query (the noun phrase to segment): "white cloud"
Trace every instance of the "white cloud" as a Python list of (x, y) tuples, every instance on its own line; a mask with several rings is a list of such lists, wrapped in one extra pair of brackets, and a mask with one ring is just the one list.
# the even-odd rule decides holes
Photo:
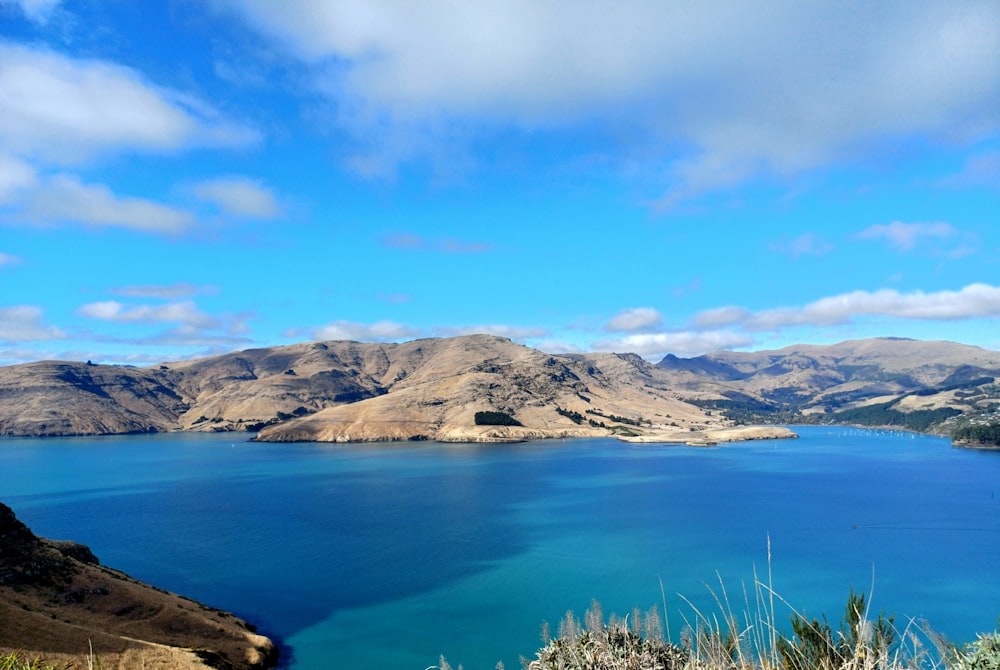
[(739, 307), (731, 306), (708, 309), (697, 314), (692, 320), (692, 324), (701, 329), (712, 329), (739, 323), (745, 320), (751, 313), (747, 310)]
[[(455, 139), (474, 131), (512, 124), (531, 131), (595, 122), (615, 131), (611, 136), (630, 139), (625, 151), (660, 153), (652, 160), (672, 166), (673, 180), (663, 201), (666, 205), (766, 174), (785, 176), (847, 160), (877, 157), (883, 144), (910, 137), (970, 141), (987, 135), (1000, 127), (1000, 5), (990, 0), (918, 1), (903, 3), (774, 2), (770, 1), (671, 3), (649, 0), (622, 4), (614, 0), (568, 3), (551, 0), (512, 0), (503, 3), (401, 2), (331, 3), (321, 0), (221, 0), (259, 32), (314, 69), (318, 89), (335, 99), (339, 123), (369, 148), (368, 171), (385, 172), (385, 163), (432, 151), (443, 133)], [(684, 156), (670, 156), (665, 147), (688, 147)]]
[(546, 339), (535, 343), (534, 347), (539, 350), (551, 354), (572, 354), (585, 353), (586, 350), (580, 346), (563, 340), (553, 339)]
[(22, 262), (21, 258), (17, 256), (1, 252), (0, 253), (0, 268), (13, 266), (18, 265)]
[(921, 241), (927, 239), (943, 240), (955, 236), (958, 232), (956, 228), (950, 224), (945, 222), (909, 223), (894, 221), (888, 224), (876, 224), (858, 233), (857, 237), (861, 239), (880, 240), (886, 240), (893, 247), (901, 251), (910, 251)]
[(15, 201), (20, 194), (37, 183), (37, 172), (29, 163), (11, 157), (0, 154), (0, 205), (5, 205)]
[(604, 330), (609, 332), (632, 331), (639, 331), (659, 327), (663, 320), (661, 314), (653, 308), (644, 307), (622, 310), (605, 324)]
[(592, 350), (635, 353), (645, 357), (659, 358), (669, 353), (683, 357), (689, 357), (726, 349), (747, 346), (753, 343), (753, 338), (745, 334), (720, 329), (719, 331), (698, 331), (631, 334), (619, 339), (599, 341), (592, 344)]
[(371, 324), (366, 324), (339, 320), (314, 330), (311, 336), (317, 340), (353, 340), (365, 342), (382, 342), (413, 338), (421, 335), (420, 331), (392, 321), (381, 321)]
[(0, 90), (4, 101), (0, 108), (0, 151), (27, 159), (59, 164), (76, 163), (103, 153), (130, 150), (162, 152), (193, 146), (223, 146), (244, 145), (258, 139), (255, 131), (226, 119), (205, 102), (182, 92), (155, 86), (134, 70), (102, 60), (74, 59), (47, 49), (0, 41)]
[(83, 305), (78, 309), (78, 313), (88, 318), (119, 323), (178, 323), (188, 328), (200, 330), (219, 328), (222, 324), (219, 319), (199, 310), (193, 301), (184, 301), (159, 305), (126, 305), (117, 301), (100, 301)]
[(857, 291), (823, 298), (799, 307), (780, 308), (755, 312), (734, 307), (709, 310), (695, 316), (692, 323), (700, 327), (738, 326), (748, 331), (776, 331), (786, 327), (805, 326), (825, 327), (849, 324), (860, 317), (882, 317), (912, 320), (959, 320), (1000, 317), (1000, 288), (984, 284), (971, 284), (957, 291), (940, 291), (928, 293), (917, 291), (902, 293), (893, 289), (885, 289), (874, 291)]
[(240, 176), (227, 176), (201, 182), (193, 186), (193, 191), (197, 198), (216, 204), (225, 214), (241, 217), (264, 219), (276, 218), (282, 214), (282, 210), (273, 192), (258, 180)]
[(0, 308), (0, 341), (26, 341), (60, 339), (66, 336), (60, 329), (44, 324), (42, 309), (36, 306), (25, 305)]
[(141, 198), (116, 196), (107, 186), (100, 184), (84, 184), (75, 176), (60, 174), (50, 178), (26, 196), (20, 216), (29, 222), (58, 223), (80, 223), (93, 226), (125, 228), (142, 232), (163, 233), (181, 233), (194, 223), (194, 216), (189, 212)]

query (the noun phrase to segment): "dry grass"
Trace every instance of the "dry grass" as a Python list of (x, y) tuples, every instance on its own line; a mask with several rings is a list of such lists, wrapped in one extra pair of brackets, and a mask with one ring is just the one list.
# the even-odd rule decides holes
[[(689, 610), (677, 645), (670, 638), (665, 596), (661, 607), (642, 612), (636, 609), (624, 617), (612, 615), (606, 620), (599, 603), (594, 600), (582, 619), (567, 611), (554, 638), (550, 637), (547, 625), (543, 625), (543, 646), (532, 660), (521, 658), (524, 670), (1000, 670), (1000, 632), (980, 636), (976, 642), (961, 648), (950, 645), (919, 621), (909, 620), (900, 628), (893, 617), (871, 611), (866, 595), (850, 591), (843, 617), (834, 627), (827, 619), (807, 619), (773, 590), (769, 554), (766, 581), (755, 573), (752, 587), (744, 586), (738, 598), (731, 598), (721, 577), (717, 589), (709, 588), (715, 604), (713, 611), (703, 611), (681, 595)], [(442, 656), (438, 665), (426, 670), (453, 670)]]

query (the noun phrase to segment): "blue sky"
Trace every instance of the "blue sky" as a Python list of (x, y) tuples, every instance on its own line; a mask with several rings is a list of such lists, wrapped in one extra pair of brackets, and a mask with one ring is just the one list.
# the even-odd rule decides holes
[(266, 0), (59, 1), (0, 0), (0, 364), (57, 358), (143, 365), (246, 348), (328, 339), (388, 341), (489, 331), (550, 352), (631, 351), (649, 358), (880, 336), (947, 339), (1000, 349), (1000, 5), (996, 1), (894, 2), (507, 0), (503, 2)]

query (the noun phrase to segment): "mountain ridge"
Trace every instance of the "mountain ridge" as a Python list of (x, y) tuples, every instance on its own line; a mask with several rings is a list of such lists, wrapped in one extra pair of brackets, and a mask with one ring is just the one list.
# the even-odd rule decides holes
[[(400, 343), (314, 342), (243, 350), (220, 355), (137, 368), (48, 360), (0, 368), (0, 436), (92, 435), (176, 431), (252, 431), (263, 441), (374, 441), (393, 440), (494, 441), (611, 435), (633, 440), (699, 441), (705, 432), (744, 423), (732, 411), (734, 405), (756, 406), (758, 423), (774, 423), (778, 412), (798, 412), (803, 416), (830, 415), (876, 402), (903, 402), (898, 409), (920, 409), (909, 397), (921, 393), (926, 405), (940, 388), (966, 393), (972, 387), (987, 389), (978, 409), (986, 410), (994, 392), (988, 386), (1000, 373), (1000, 353), (959, 343), (886, 338), (851, 340), (831, 345), (796, 345), (762, 352), (719, 352), (686, 359), (668, 355), (655, 364), (630, 353), (548, 354), (491, 334), (428, 339)], [(481, 410), (514, 416), (523, 426), (483, 426), (474, 417)], [(950, 405), (972, 413), (977, 407), (958, 403), (953, 392)]]

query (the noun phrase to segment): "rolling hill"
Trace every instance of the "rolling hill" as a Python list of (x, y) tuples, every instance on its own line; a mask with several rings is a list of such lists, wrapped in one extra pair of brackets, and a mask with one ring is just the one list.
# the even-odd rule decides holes
[(379, 441), (386, 440), (495, 441), (611, 435), (633, 440), (691, 442), (728, 439), (715, 431), (741, 424), (820, 421), (901, 426), (923, 430), (944, 430), (960, 416), (990, 416), (1000, 405), (1000, 353), (966, 345), (887, 338), (850, 341), (832, 345), (799, 345), (772, 351), (715, 353), (687, 359), (668, 356), (655, 365), (633, 354), (588, 354), (550, 355), (493, 335), (473, 335), (396, 343), (319, 342), (246, 350), (223, 355), (140, 368), (57, 361), (44, 361), (0, 368), (0, 436), (92, 435), (173, 431), (250, 431), (268, 441)]

